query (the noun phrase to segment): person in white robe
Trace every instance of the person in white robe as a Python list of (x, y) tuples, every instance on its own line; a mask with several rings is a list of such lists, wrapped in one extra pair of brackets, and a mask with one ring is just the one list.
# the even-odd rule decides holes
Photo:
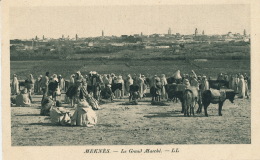
[(142, 75), (141, 77), (144, 82), (143, 85), (143, 97), (146, 97), (146, 94), (148, 86), (146, 85), (148, 85), (146, 79), (145, 75)]
[(29, 97), (29, 94), (27, 88), (25, 88), (20, 94), (16, 96), (16, 101), (15, 99), (16, 103), (16, 106), (21, 107), (27, 107), (31, 106), (31, 101)]
[(12, 86), (12, 93), (11, 91), (12, 95), (18, 95), (19, 93), (19, 82), (17, 78), (17, 75), (15, 74), (13, 75)]
[(144, 90), (144, 81), (141, 76), (141, 73), (137, 79), (138, 84), (139, 88), (140, 98), (143, 98)]
[(233, 89), (235, 93), (238, 93), (238, 89), (239, 77), (237, 73), (236, 75), (233, 82), (233, 86), (234, 88)]
[(133, 80), (130, 74), (127, 76), (125, 87), (126, 87), (126, 93), (129, 97), (130, 95), (130, 86), (133, 85)]
[(163, 99), (167, 99), (168, 97), (166, 92), (165, 87), (167, 84), (167, 80), (165, 74), (162, 74), (161, 77), (162, 88), (161, 97)]
[(84, 100), (85, 101), (80, 101), (77, 106), (74, 113), (71, 118), (71, 125), (81, 126), (92, 127), (96, 125), (97, 123), (97, 116), (95, 112), (88, 103)]
[(183, 84), (187, 87), (190, 87), (191, 86), (189, 80), (188, 79), (184, 79), (184, 80)]
[(120, 91), (119, 89), (118, 94), (118, 95), (121, 99), (124, 95), (124, 89), (125, 91), (124, 85), (124, 81), (121, 75), (119, 75), (117, 81), (117, 83), (121, 83), (122, 85), (122, 90)]
[(64, 90), (65, 90), (65, 82), (64, 78), (60, 75), (58, 77), (59, 83), (59, 87), (61, 91)]
[(206, 77), (207, 76), (202, 76), (201, 87), (201, 92), (202, 94), (205, 90), (209, 90), (209, 83)]
[(245, 98), (245, 95), (246, 87), (243, 75), (240, 75), (238, 86), (238, 97), (241, 98)]

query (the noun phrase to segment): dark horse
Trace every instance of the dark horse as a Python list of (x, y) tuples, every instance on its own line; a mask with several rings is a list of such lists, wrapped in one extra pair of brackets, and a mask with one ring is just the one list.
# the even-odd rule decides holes
[[(212, 91), (211, 90), (207, 90), (202, 93), (202, 103), (204, 107), (205, 115), (206, 116), (208, 117), (207, 109), (210, 104), (210, 103), (215, 104), (219, 104), (219, 106), (218, 110), (219, 116), (222, 116), (222, 113), (221, 113), (223, 105), (226, 99), (230, 100), (231, 103), (233, 103), (235, 95), (235, 94), (234, 90), (230, 90), (230, 89), (228, 90), (216, 90), (213, 92), (221, 92), (221, 91), (225, 93), (224, 96), (218, 98), (214, 97), (212, 97), (212, 93), (211, 93)], [(201, 113), (201, 107), (200, 107), (197, 112), (200, 113)]]
[(138, 99), (139, 95), (139, 86), (137, 85), (130, 85), (130, 89), (129, 93), (130, 91), (129, 101), (136, 101)]
[[(174, 102), (174, 100), (179, 99), (182, 105), (182, 109), (181, 113), (184, 113), (183, 98), (183, 94), (184, 90), (180, 90), (177, 86), (181, 84), (167, 84), (165, 87), (167, 95), (168, 95), (168, 98), (169, 100)], [(181, 86), (185, 87), (184, 85)]]

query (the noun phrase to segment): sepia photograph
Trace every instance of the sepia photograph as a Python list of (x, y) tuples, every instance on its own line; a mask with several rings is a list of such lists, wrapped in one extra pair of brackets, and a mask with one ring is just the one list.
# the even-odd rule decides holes
[[(255, 95), (250, 93), (253, 87), (252, 56), (252, 3), (235, 3), (205, 4), (201, 3), (184, 4), (116, 5), (33, 5), (9, 5), (8, 10), (8, 30), (7, 37), (8, 47), (7, 66), (2, 65), (2, 69), (8, 68), (9, 72), (4, 75), (9, 81), (4, 84), (6, 89), (2, 94), (9, 98), (3, 107), (8, 108), (10, 114), (6, 115), (9, 122), (7, 126), (10, 130), (10, 147), (54, 147), (87, 146), (81, 153), (118, 154), (178, 154), (185, 147), (196, 145), (252, 145), (252, 128), (253, 124), (251, 99)], [(110, 146), (121, 148), (111, 150)], [(186, 147), (185, 154), (189, 152)]]

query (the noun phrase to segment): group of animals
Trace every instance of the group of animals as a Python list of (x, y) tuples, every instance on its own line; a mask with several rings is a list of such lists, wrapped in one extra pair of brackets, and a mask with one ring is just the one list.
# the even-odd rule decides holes
[[(232, 104), (234, 101), (236, 93), (231, 89), (229, 89), (228, 82), (224, 80), (208, 80), (210, 89), (208, 90), (202, 91), (199, 89), (195, 87), (191, 86), (187, 87), (183, 84), (171, 83), (173, 84), (167, 84), (165, 87), (166, 92), (168, 96), (168, 99), (171, 100), (179, 99), (181, 103), (182, 107), (182, 109), (181, 113), (184, 113), (184, 116), (188, 116), (193, 115), (194, 117), (194, 109), (197, 103), (198, 106), (197, 113), (201, 113), (202, 111), (202, 106), (203, 106), (205, 114), (205, 116), (208, 116), (207, 108), (211, 103), (214, 104), (218, 104), (218, 112), (219, 116), (222, 116), (222, 109), (224, 102), (228, 99)], [(151, 93), (153, 93), (152, 96), (157, 96), (154, 91), (150, 90)]]
[[(196, 103), (198, 106), (197, 113), (202, 113), (202, 105), (204, 108), (205, 116), (208, 116), (207, 109), (210, 104), (219, 104), (218, 111), (219, 116), (222, 116), (222, 108), (224, 103), (227, 98), (232, 104), (236, 94), (234, 90), (228, 89), (228, 82), (224, 80), (208, 80), (211, 89), (206, 91), (202, 92), (198, 89), (192, 86), (187, 88), (184, 84), (175, 83), (175, 80), (171, 77), (167, 79), (168, 84), (165, 87), (166, 92), (169, 100), (179, 99), (181, 103), (182, 107), (182, 113), (186, 116), (194, 115), (194, 110)], [(139, 85), (132, 85), (131, 84), (129, 94), (130, 92), (129, 101), (137, 100), (139, 97)], [(88, 92), (94, 93), (94, 98), (100, 101), (100, 96), (96, 93), (100, 93), (102, 87), (98, 86), (88, 87)], [(123, 87), (121, 83), (111, 84), (111, 94), (116, 94), (115, 93), (116, 90), (122, 90)], [(156, 94), (156, 90), (151, 86), (150, 91), (153, 100), (159, 100)], [(55, 91), (59, 83), (49, 83), (49, 90)], [(68, 81), (65, 81), (65, 92), (68, 88)], [(23, 82), (20, 82), (19, 86), (23, 86)], [(148, 78), (145, 80), (149, 83), (150, 79)], [(113, 96), (111, 95), (111, 99)]]

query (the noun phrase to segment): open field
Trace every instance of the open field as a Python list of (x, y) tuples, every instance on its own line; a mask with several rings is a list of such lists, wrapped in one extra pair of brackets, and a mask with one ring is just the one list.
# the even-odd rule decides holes
[(137, 74), (141, 73), (146, 75), (148, 74), (152, 75), (156, 74), (159, 75), (163, 73), (170, 77), (176, 70), (180, 70), (183, 73), (190, 73), (192, 69), (198, 74), (200, 75), (204, 74), (208, 76), (215, 77), (220, 73), (246, 73), (250, 75), (250, 60), (209, 60), (205, 62), (201, 62), (178, 60), (125, 60), (127, 61), (119, 60), (104, 60), (64, 60), (42, 61), (11, 61), (11, 78), (14, 73), (18, 75), (19, 80), (25, 79), (28, 74), (33, 74), (35, 78), (40, 75), (44, 75), (46, 71), (49, 71), (51, 75), (55, 73), (60, 74), (68, 80), (69, 76), (79, 70), (84, 74), (86, 74), (90, 71), (96, 71), (100, 73), (113, 73), (125, 75), (130, 74), (136, 73)]
[[(227, 101), (225, 103), (222, 112), (223, 116), (218, 116), (217, 105), (210, 105), (208, 111), (210, 117), (205, 117), (204, 114), (195, 115), (195, 117), (185, 117), (180, 112), (181, 108), (180, 103), (167, 102), (171, 106), (154, 106), (150, 104), (150, 97), (143, 100), (137, 105), (119, 105), (128, 99), (115, 100), (115, 102), (101, 105), (102, 109), (97, 111), (98, 119), (98, 124), (94, 128), (78, 127), (53, 126), (48, 117), (40, 116), (40, 100), (41, 96), (33, 96), (34, 103), (32, 107), (11, 107), (11, 123), (12, 145), (16, 146), (25, 145), (90, 145), (129, 145), (140, 144), (149, 145), (172, 144), (251, 144), (251, 112), (250, 99), (236, 99), (234, 105)], [(64, 61), (60, 60), (46, 61), (11, 61), (11, 75), (16, 73), (19, 80), (25, 79), (28, 74), (32, 73), (34, 77), (45, 74), (46, 70), (53, 74), (60, 74), (67, 79), (79, 69), (84, 75), (93, 70), (103, 73), (113, 73), (125, 75), (129, 74), (138, 73), (154, 75), (163, 73), (169, 76), (179, 69), (183, 73), (189, 73), (192, 69), (199, 75), (204, 74), (216, 78), (218, 73), (246, 73), (250, 75), (250, 60), (209, 60), (205, 62), (201, 62), (176, 60), (133, 60), (124, 61), (116, 60), (78, 60)], [(69, 107), (67, 103), (63, 107)]]
[[(180, 112), (181, 108), (180, 103), (167, 102), (171, 106), (154, 106), (150, 104), (150, 97), (143, 100), (137, 105), (119, 105), (124, 101), (128, 101), (125, 99), (117, 100), (113, 103), (101, 105), (102, 109), (97, 111), (98, 119), (98, 123), (94, 128), (63, 126), (55, 126), (50, 123), (49, 117), (39, 115), (40, 111), (40, 96), (33, 96), (34, 103), (32, 107), (11, 107), (11, 124), (12, 146), (36, 146), (63, 145), (140, 145), (182, 144), (251, 144), (251, 114), (250, 99), (236, 99), (234, 105), (226, 101), (223, 108), (223, 116), (218, 116), (217, 105), (210, 105), (208, 111), (210, 117), (205, 117), (204, 114), (195, 115), (195, 117), (185, 117)], [(68, 103), (62, 106), (69, 108)]]

